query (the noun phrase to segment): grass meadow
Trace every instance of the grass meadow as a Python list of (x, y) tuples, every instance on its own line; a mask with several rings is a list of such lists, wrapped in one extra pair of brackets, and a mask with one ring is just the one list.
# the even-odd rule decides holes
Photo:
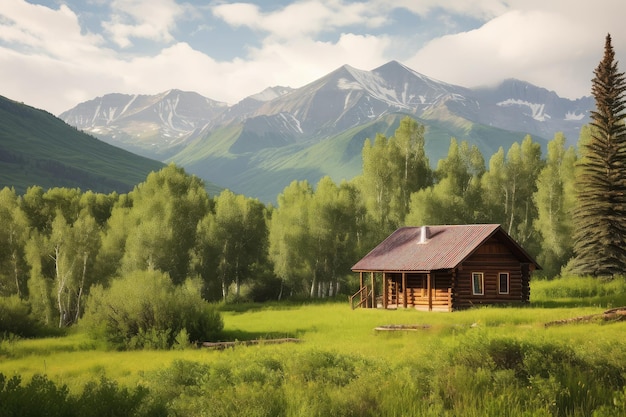
[[(587, 277), (532, 282), (530, 307), (483, 307), (450, 313), (404, 310), (350, 309), (347, 299), (320, 303), (285, 303), (221, 305), (224, 322), (223, 340), (243, 340), (291, 337), (301, 339), (301, 343), (264, 344), (215, 350), (197, 348), (163, 351), (108, 351), (78, 329), (64, 337), (28, 340), (5, 340), (0, 343), (0, 372), (8, 377), (20, 375), (24, 382), (41, 373), (57, 385), (66, 385), (71, 393), (79, 393), (88, 382), (105, 378), (123, 387), (147, 387), (153, 397), (162, 400), (168, 415), (247, 415), (270, 416), (380, 415), (397, 416), (626, 416), (626, 322), (597, 321), (545, 327), (547, 322), (601, 313), (606, 309), (626, 305), (626, 279), (603, 282)], [(375, 331), (377, 325), (421, 325), (425, 328), (409, 331)]]

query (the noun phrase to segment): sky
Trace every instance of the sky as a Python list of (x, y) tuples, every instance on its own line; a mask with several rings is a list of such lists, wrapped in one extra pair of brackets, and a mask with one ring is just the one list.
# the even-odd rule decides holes
[(194, 91), (214, 100), (233, 104), (270, 86), (302, 87), (346, 64), (362, 70), (371, 70), (393, 60), (434, 79), (467, 87), (491, 85), (509, 77), (524, 80), (572, 99), (590, 94), (593, 71), (603, 56), (605, 37), (610, 32), (620, 71), (626, 71), (626, 2), (618, 0), (253, 0), (240, 2), (184, 0), (0, 0), (0, 95), (58, 115), (80, 103), (109, 93), (156, 94), (172, 89)]

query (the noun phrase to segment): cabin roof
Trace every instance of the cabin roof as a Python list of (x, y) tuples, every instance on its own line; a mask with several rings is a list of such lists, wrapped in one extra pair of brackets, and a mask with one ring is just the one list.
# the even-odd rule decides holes
[[(512, 252), (521, 262), (534, 264), (536, 268), (540, 268), (530, 255), (520, 246), (497, 224), (476, 224), (472, 225), (448, 225), (414, 227), (403, 227), (394, 232), (371, 251), (351, 268), (354, 271), (428, 271), (450, 269), (457, 267), (488, 239), (494, 236), (509, 248)], [(425, 227), (428, 237), (422, 242), (422, 229)]]

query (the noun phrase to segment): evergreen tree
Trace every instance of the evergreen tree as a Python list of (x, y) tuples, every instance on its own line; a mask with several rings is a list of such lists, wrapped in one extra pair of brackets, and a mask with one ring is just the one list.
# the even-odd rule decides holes
[(577, 169), (577, 206), (574, 213), (574, 256), (570, 268), (574, 273), (601, 276), (620, 274), (626, 272), (626, 247), (623, 242), (626, 237), (626, 128), (624, 120), (626, 82), (624, 73), (618, 71), (618, 65), (615, 59), (610, 35), (606, 36), (604, 56), (595, 71), (592, 83), (592, 93), (596, 102), (596, 110), (591, 112), (591, 136), (587, 142), (581, 144), (581, 157)]

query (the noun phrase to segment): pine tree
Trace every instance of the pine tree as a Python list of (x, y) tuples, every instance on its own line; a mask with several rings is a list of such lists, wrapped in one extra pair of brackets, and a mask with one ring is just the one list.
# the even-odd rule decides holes
[(574, 212), (574, 257), (570, 266), (573, 273), (600, 276), (611, 276), (626, 272), (626, 246), (624, 242), (626, 235), (626, 128), (624, 124), (626, 104), (625, 100), (626, 84), (624, 73), (618, 71), (618, 64), (615, 60), (610, 35), (606, 36), (604, 57), (595, 70), (592, 82), (592, 93), (596, 102), (596, 110), (591, 112), (591, 136), (588, 141), (581, 143), (581, 157), (577, 169), (577, 206)]

